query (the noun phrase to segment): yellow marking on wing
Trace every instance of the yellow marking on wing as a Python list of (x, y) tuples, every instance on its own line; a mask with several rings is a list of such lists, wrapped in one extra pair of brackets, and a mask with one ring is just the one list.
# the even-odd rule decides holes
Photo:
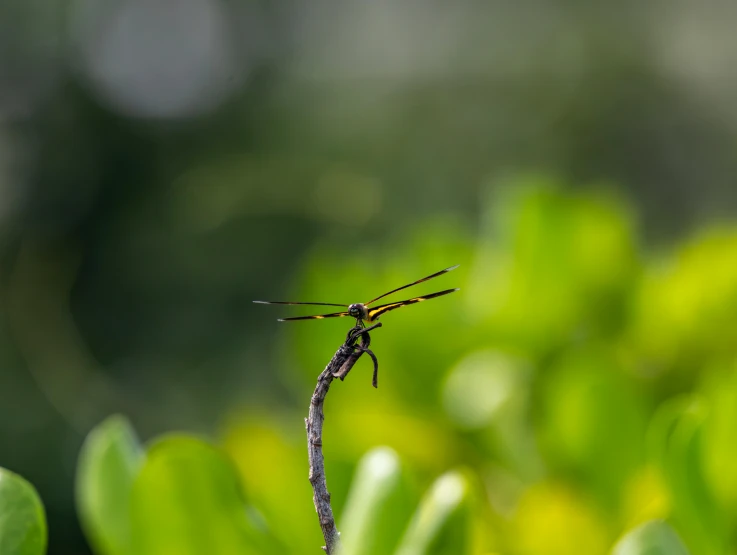
[(442, 275), (457, 268), (458, 264), (454, 266), (450, 267), (408, 284), (398, 288), (392, 290), (379, 296), (364, 304), (367, 306), (378, 300), (398, 291), (411, 287), (418, 284), (429, 280)]
[(320, 315), (303, 316), (283, 318), (279, 319), (279, 321), (290, 321), (301, 320), (320, 319), (349, 316), (349, 312), (341, 312), (339, 313), (335, 313)]
[(457, 291), (457, 288), (439, 292), (410, 299), (393, 303), (382, 305), (373, 309), (369, 309), (369, 312), (367, 321), (372, 322), (384, 313), (393, 310), (402, 306), (413, 304), (448, 294)]
[(414, 302), (420, 302), (413, 299), (412, 300), (393, 303), (381, 306), (369, 311), (369, 322), (373, 322), (377, 317), (384, 313), (389, 311)]

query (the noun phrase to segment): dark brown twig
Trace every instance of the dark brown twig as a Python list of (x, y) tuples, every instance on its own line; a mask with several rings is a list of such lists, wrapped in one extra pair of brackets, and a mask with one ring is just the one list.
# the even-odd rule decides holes
[[(322, 431), (324, 419), (323, 408), (325, 397), (334, 378), (343, 380), (363, 353), (368, 352), (374, 362), (374, 386), (376, 386), (376, 378), (378, 363), (375, 356), (368, 348), (370, 341), (369, 331), (381, 326), (381, 322), (367, 328), (357, 326), (351, 329), (345, 341), (337, 351), (327, 366), (319, 376), (315, 390), (311, 399), (308, 417), (305, 421), (307, 433), (310, 470), (309, 479), (313, 489), (313, 498), (326, 544), (323, 548), (328, 555), (335, 554), (340, 542), (340, 535), (336, 526), (330, 502), (330, 495), (327, 489), (322, 448)], [(355, 344), (360, 337), (361, 345)]]

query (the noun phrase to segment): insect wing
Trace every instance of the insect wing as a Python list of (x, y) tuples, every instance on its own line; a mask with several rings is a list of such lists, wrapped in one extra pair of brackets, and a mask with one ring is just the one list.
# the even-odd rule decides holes
[(302, 302), (280, 301), (254, 301), (252, 302), (257, 304), (288, 305), (302, 305), (325, 306), (329, 306), (346, 307), (350, 305), (345, 304), (326, 303), (316, 302)]
[(304, 316), (294, 317), (290, 317), (278, 319), (278, 321), (287, 321), (302, 320), (321, 319), (337, 317), (341, 317), (350, 316), (349, 312), (337, 312), (339, 313), (334, 313), (319, 315)]
[(395, 289), (381, 295), (364, 304), (367, 306), (374, 302), (391, 294), (437, 277), (453, 270), (457, 268), (460, 265), (455, 265), (418, 280), (411, 283)]
[(393, 303), (382, 305), (369, 310), (369, 320), (372, 321), (386, 312), (408, 305), (413, 304), (448, 294), (460, 290), (455, 288), (431, 294)]

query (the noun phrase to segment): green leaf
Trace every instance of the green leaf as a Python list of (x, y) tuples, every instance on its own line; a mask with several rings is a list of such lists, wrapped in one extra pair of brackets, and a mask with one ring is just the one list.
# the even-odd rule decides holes
[(34, 487), (21, 477), (5, 469), (0, 468), (0, 555), (39, 555), (46, 552), (47, 532), (44, 509), (41, 501)]
[(373, 450), (363, 457), (356, 470), (342, 519), (338, 522), (343, 542), (340, 555), (366, 555), (378, 553), (388, 553), (396, 544), (402, 532), (402, 527), (411, 514), (409, 495), (403, 481), (399, 458), (391, 448), (383, 447)]
[[(248, 504), (257, 506), (272, 535), (284, 545), (278, 553), (303, 553), (305, 546), (324, 544), (322, 533), (317, 521), (312, 497), (313, 493), (307, 475), (307, 464), (302, 429), (278, 422), (274, 415), (255, 412), (232, 420), (224, 437), (223, 448), (238, 467), (240, 480), (248, 494)], [(344, 482), (339, 479), (338, 465), (329, 464), (329, 484), (336, 492), (347, 489), (348, 477), (343, 487), (335, 487)], [(254, 446), (258, 446), (258, 456), (254, 456)]]
[(733, 365), (727, 364), (724, 368), (716, 367), (705, 376), (704, 392), (709, 408), (704, 425), (702, 461), (705, 479), (730, 527), (737, 527), (737, 474), (734, 470), (734, 465), (737, 458), (737, 404), (737, 374), (733, 370)]
[(144, 464), (133, 486), (132, 501), (132, 520), (133, 542), (136, 555), (201, 555), (205, 554), (238, 555), (278, 552), (273, 545), (267, 546), (264, 537), (249, 519), (239, 478), (233, 465), (218, 449), (198, 439), (182, 435), (172, 435), (162, 439), (150, 447)]
[(89, 433), (80, 453), (77, 472), (76, 487), (77, 504), (82, 526), (91, 544), (99, 555), (123, 555), (131, 553), (130, 508), (131, 491), (134, 480), (144, 458), (143, 451), (133, 429), (127, 420), (121, 416), (111, 416)]
[(724, 516), (717, 507), (716, 502), (706, 483), (701, 459), (704, 430), (704, 421), (708, 413), (707, 406), (697, 397), (685, 396), (668, 400), (658, 410), (651, 425), (649, 442), (658, 463), (661, 467), (672, 497), (672, 519), (682, 534), (686, 543), (693, 551), (702, 555), (718, 555), (725, 553), (729, 534)]
[(664, 521), (654, 520), (641, 525), (629, 531), (615, 546), (612, 551), (612, 555), (689, 555), (689, 552), (673, 529)]
[(438, 478), (421, 502), (397, 550), (395, 555), (462, 555), (468, 552), (470, 541), (470, 523), (471, 505), (470, 485), (468, 479), (460, 471), (451, 471)]

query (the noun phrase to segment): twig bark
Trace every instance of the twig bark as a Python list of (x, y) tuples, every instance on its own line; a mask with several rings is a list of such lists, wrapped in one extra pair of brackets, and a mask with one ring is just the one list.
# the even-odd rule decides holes
[[(378, 364), (376, 357), (368, 348), (370, 343), (369, 331), (381, 326), (381, 322), (368, 328), (357, 326), (350, 330), (345, 341), (319, 376), (316, 387), (311, 399), (308, 417), (305, 421), (307, 433), (310, 470), (309, 479), (313, 489), (313, 499), (326, 544), (323, 548), (328, 555), (335, 554), (340, 542), (340, 535), (336, 526), (330, 502), (330, 495), (327, 489), (322, 448), (322, 431), (324, 419), (323, 405), (331, 383), (335, 377), (343, 380), (363, 353), (368, 352), (374, 363), (374, 372), (373, 383), (376, 388)], [(355, 344), (360, 337), (361, 345)]]

